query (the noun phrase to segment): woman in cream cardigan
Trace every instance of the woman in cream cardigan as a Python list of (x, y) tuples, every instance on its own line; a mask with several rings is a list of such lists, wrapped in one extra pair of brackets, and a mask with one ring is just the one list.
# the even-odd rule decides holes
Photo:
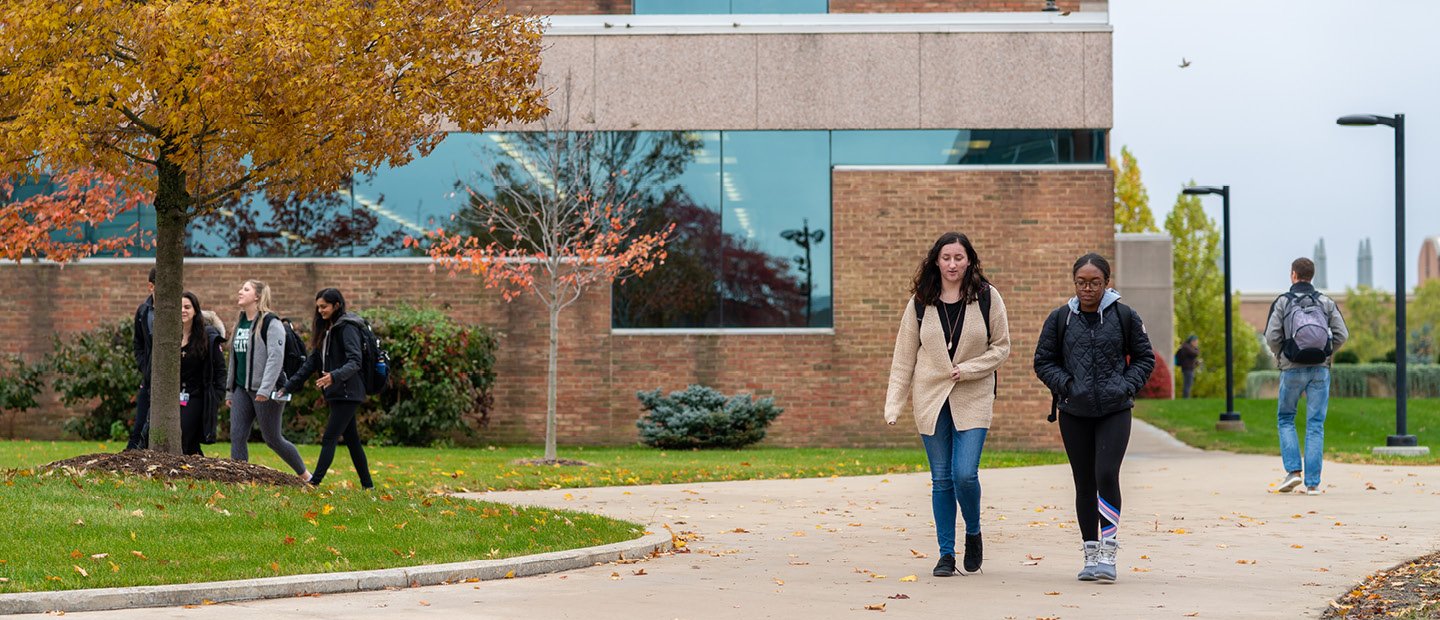
[(971, 573), (979, 570), (982, 562), (978, 468), (984, 441), (992, 418), (996, 389), (996, 370), (1011, 352), (1005, 303), (985, 278), (977, 252), (965, 235), (949, 231), (936, 240), (918, 270), (900, 322), (889, 381), (885, 412), (886, 423), (895, 425), (908, 398), (930, 465), (932, 481), (932, 506), (941, 556), (932, 574), (942, 577), (956, 574), (955, 550), (957, 505), (965, 523), (964, 570)]

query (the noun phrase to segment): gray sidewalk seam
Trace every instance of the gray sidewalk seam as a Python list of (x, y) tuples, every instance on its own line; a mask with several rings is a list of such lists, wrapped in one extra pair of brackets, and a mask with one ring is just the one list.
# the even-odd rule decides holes
[(154, 607), (170, 607), (320, 594), (342, 593), (522, 577), (569, 570), (617, 560), (638, 559), (672, 548), (672, 536), (667, 531), (644, 535), (637, 539), (607, 545), (495, 560), (482, 560), (352, 572), (301, 575), (215, 582), (43, 592), (0, 594), (0, 615), (43, 613), (58, 611), (75, 612)]

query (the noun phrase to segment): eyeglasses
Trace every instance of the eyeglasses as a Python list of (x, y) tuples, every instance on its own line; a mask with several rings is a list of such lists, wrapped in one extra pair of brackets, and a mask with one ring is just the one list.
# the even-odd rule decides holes
[(1104, 280), (1075, 280), (1074, 283), (1076, 289), (1083, 290), (1101, 290), (1104, 285)]

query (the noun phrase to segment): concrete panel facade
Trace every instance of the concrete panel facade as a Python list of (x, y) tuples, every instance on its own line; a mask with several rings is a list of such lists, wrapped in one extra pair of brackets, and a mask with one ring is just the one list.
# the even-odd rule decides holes
[(1153, 347), (1168, 364), (1178, 344), (1174, 325), (1173, 282), (1173, 260), (1172, 241), (1168, 235), (1155, 233), (1122, 233), (1115, 235), (1114, 286), (1123, 296), (1122, 301), (1136, 310), (1144, 321)]

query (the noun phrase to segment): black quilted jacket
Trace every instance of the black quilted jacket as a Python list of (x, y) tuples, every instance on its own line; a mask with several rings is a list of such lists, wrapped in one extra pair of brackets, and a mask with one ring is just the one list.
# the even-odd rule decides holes
[[(1068, 414), (1084, 417), (1100, 417), (1132, 408), (1134, 395), (1144, 386), (1155, 365), (1151, 344), (1138, 314), (1116, 301), (1102, 306), (1101, 320), (1092, 328), (1084, 318), (1072, 311), (1069, 305), (1055, 309), (1045, 321), (1035, 350), (1034, 367), (1037, 376), (1060, 398), (1059, 409)], [(1126, 334), (1121, 329), (1122, 318), (1128, 318), (1129, 351), (1124, 350)], [(1057, 341), (1059, 324), (1068, 319), (1063, 345)]]

